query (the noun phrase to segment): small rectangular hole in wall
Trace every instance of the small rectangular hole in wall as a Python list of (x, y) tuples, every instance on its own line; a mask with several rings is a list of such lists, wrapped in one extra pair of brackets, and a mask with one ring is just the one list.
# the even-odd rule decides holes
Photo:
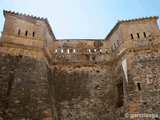
[(57, 48), (55, 51), (56, 55), (58, 52)]
[(143, 35), (144, 33), (144, 37), (146, 37), (146, 33), (144, 31)]
[(18, 35), (20, 35), (20, 28), (18, 31)]
[(140, 92), (141, 88), (140, 83), (137, 83), (138, 89)]
[(131, 34), (131, 39), (135, 39), (133, 37), (133, 34)]
[(91, 53), (91, 51), (92, 50), (88, 49), (88, 53)]
[(95, 48), (94, 50), (95, 54), (97, 52)]
[(69, 54), (70, 53), (70, 49), (67, 49), (67, 53)]
[(139, 32), (138, 34), (137, 32), (137, 37), (140, 38)]
[(102, 49), (100, 49), (100, 53), (102, 53)]
[(25, 34), (26, 37), (28, 35), (28, 31), (26, 31)]
[(33, 32), (32, 37), (35, 37), (35, 32)]
[(108, 49), (104, 49), (106, 50), (106, 53), (108, 53)]
[(64, 51), (65, 50), (61, 49), (61, 53), (64, 53)]
[(73, 48), (73, 53), (76, 54), (76, 50), (74, 49)]
[(123, 84), (123, 82), (122, 82), (116, 85), (116, 107), (118, 108), (123, 106), (124, 102), (123, 98), (124, 98)]

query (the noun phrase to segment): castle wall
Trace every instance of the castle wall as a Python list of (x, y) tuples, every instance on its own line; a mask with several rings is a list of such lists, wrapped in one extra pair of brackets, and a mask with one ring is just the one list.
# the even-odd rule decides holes
[(160, 53), (159, 49), (160, 37), (159, 38), (160, 32), (156, 21), (158, 17), (143, 18), (135, 20), (119, 21), (105, 39), (89, 39), (84, 40), (80, 39), (56, 40), (47, 19), (24, 15), (12, 12), (4, 11), (4, 15), (6, 19), (0, 42), (0, 118), (18, 120), (24, 119), (25, 120), (77, 120), (121, 120), (131, 119), (124, 117), (126, 113), (132, 114), (141, 113), (147, 113), (160, 114), (159, 103), (160, 86), (159, 63)]
[(115, 29), (113, 34), (108, 38), (110, 46), (111, 51), (114, 51), (119, 45), (119, 44), (123, 42), (123, 38), (121, 29), (121, 25), (119, 26)]
[(128, 81), (127, 66), (128, 66), (125, 54), (124, 56), (120, 57), (122, 58), (114, 64), (114, 79), (113, 77), (115, 92), (114, 91), (115, 97), (115, 103), (114, 101), (115, 106), (114, 115), (114, 119), (117, 120), (121, 119), (122, 120), (126, 120), (125, 115), (127, 112), (128, 114), (128, 95), (127, 90), (128, 92), (128, 85), (127, 87)]
[[(123, 36), (125, 36), (122, 38), (126, 41), (131, 39), (142, 39), (146, 37), (149, 37), (150, 35), (152, 36), (156, 36), (160, 35), (160, 32), (158, 27), (157, 22), (155, 18), (151, 18), (153, 19), (139, 20), (131, 22), (126, 22), (121, 25), (121, 28)], [(133, 37), (133, 38), (131, 36), (132, 33)]]
[[(76, 53), (81, 54), (87, 54), (90, 52), (88, 51), (90, 48), (91, 53), (100, 53), (100, 52), (100, 48), (102, 51), (101, 51), (102, 53), (106, 53), (106, 49), (110, 48), (109, 47), (109, 45), (107, 41), (100, 39), (102, 40), (90, 40), (92, 39), (84, 40), (86, 39), (82, 40), (78, 39), (80, 40), (58, 40), (54, 41), (52, 47), (53, 45), (53, 52), (54, 54), (56, 49), (57, 50), (59, 51), (56, 53), (61, 53), (62, 48), (65, 54), (66, 52), (67, 54), (67, 49), (70, 49), (70, 53), (73, 53), (73, 49), (77, 50), (76, 51)], [(93, 50), (96, 49), (96, 52)]]
[(159, 114), (160, 108), (159, 109), (160, 99), (160, 95), (159, 97), (160, 91), (160, 85), (159, 83), (160, 79), (160, 75), (158, 74), (160, 69), (160, 60), (159, 62), (160, 51), (155, 49), (156, 50), (152, 49), (151, 50), (141, 51), (136, 50), (127, 55), (128, 61), (128, 92), (129, 102), (128, 100), (129, 106), (129, 111), (131, 114), (136, 113), (142, 113)]
[(54, 36), (51, 32), (47, 25), (48, 25), (45, 20), (40, 19), (12, 13), (8, 12), (4, 12), (5, 17), (6, 17), (4, 29), (2, 33), (2, 36), (0, 44), (0, 87), (0, 91), (1, 95), (0, 100), (0, 106), (1, 110), (0, 115), (4, 119), (14, 119), (12, 120), (30, 119), (35, 120), (46, 119), (48, 120), (57, 119), (57, 116), (55, 102), (55, 95), (54, 86), (52, 83), (52, 72), (50, 64), (52, 56), (50, 51), (51, 49), (51, 40), (54, 40)]
[(42, 25), (41, 26), (42, 22), (40, 20), (38, 21), (37, 19), (37, 21), (33, 19), (28, 19), (25, 17), (23, 16), (21, 19), (19, 16), (10, 14), (6, 14), (5, 17), (6, 17), (5, 24), (3, 31), (4, 32), (11, 34), (23, 36), (26, 36), (25, 33), (26, 35), (26, 31), (28, 31), (27, 36), (29, 37), (33, 37), (33, 32), (36, 32), (34, 37), (39, 38), (43, 38), (43, 29), (44, 29)]
[[(38, 120), (46, 118), (51, 118), (52, 116), (51, 110), (54, 106), (51, 107), (50, 100), (50, 96), (48, 92), (49, 88), (48, 80), (49, 82), (48, 76), (53, 75), (48, 72), (49, 68), (47, 68), (46, 64), (35, 59), (28, 57), (23, 56), (21, 55), (17, 56), (13, 56), (9, 54), (5, 54), (1, 52), (0, 57), (0, 87), (0, 92), (1, 96), (0, 99), (1, 117), (2, 115), (4, 119), (11, 119), (15, 120), (26, 119), (31, 119)], [(49, 92), (53, 92), (55, 91), (51, 91)]]
[(58, 109), (57, 109), (60, 119), (71, 120), (76, 120), (74, 119), (83, 120), (97, 120), (99, 119), (104, 120), (108, 119), (109, 120), (113, 119), (114, 101), (115, 96), (114, 94), (115, 88), (114, 90), (113, 73), (113, 68), (107, 65), (106, 66), (102, 65), (92, 66), (83, 66), (82, 65), (78, 66), (68, 65), (70, 66), (55, 66), (53, 69), (53, 78), (55, 86), (56, 96), (56, 98)]

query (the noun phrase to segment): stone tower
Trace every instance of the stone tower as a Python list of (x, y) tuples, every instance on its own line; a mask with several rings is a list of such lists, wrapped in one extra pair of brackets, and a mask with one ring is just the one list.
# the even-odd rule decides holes
[[(156, 21), (158, 16), (122, 21), (118, 21), (111, 31), (106, 37), (105, 39), (69, 39), (57, 40), (54, 35), (47, 19), (30, 16), (12, 12), (10, 11), (4, 11), (5, 21), (4, 27), (0, 41), (0, 115), (1, 119), (26, 120), (127, 120), (132, 119), (132, 114), (140, 114), (144, 113), (149, 114), (156, 114), (155, 119), (160, 118), (160, 111), (160, 60), (160, 31)], [(135, 117), (135, 119), (147, 119), (145, 118)]]

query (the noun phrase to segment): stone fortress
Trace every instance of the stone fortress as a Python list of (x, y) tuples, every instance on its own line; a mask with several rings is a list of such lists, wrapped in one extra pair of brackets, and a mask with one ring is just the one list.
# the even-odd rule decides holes
[[(26, 15), (4, 10), (3, 12), (5, 19), (4, 27), (0, 41), (0, 120), (129, 120), (133, 118), (126, 116), (126, 115), (147, 113), (145, 114), (156, 114), (154, 120), (160, 120), (160, 35), (160, 30), (157, 23), (158, 16), (149, 17), (122, 21), (118, 21), (108, 35), (103, 39), (71, 39), (57, 40), (53, 32), (47, 19)], [(136, 117), (135, 120), (149, 120), (152, 118), (142, 118)]]

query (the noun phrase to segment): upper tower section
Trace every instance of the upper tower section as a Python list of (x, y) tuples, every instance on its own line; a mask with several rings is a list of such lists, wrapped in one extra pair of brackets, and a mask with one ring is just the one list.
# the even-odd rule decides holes
[[(160, 35), (159, 26), (158, 28), (157, 19), (160, 17), (156, 16), (152, 16), (154, 17), (139, 18), (139, 19), (126, 20), (118, 21), (118, 22), (106, 37), (106, 39), (112, 40), (113, 39), (118, 39), (122, 40), (127, 39), (125, 40), (130, 39), (136, 39), (140, 38), (149, 37), (150, 35), (152, 36), (156, 36)], [(138, 32), (139, 34), (139, 35), (137, 34)]]
[[(24, 15), (17, 13), (9, 11), (5, 11), (4, 9), (3, 13), (5, 18), (5, 22), (4, 27), (2, 34), (2, 41), (7, 42), (12, 42), (20, 44), (22, 44), (39, 47), (44, 47), (45, 43), (50, 49), (52, 46), (52, 42), (56, 39), (49, 24), (47, 19), (36, 17), (31, 16), (27, 15), (24, 14)], [(41, 44), (40, 46), (36, 46), (37, 43), (37, 45), (39, 44), (38, 40), (44, 41), (43, 45)], [(27, 43), (28, 41), (28, 45)], [(34, 44), (31, 44), (32, 43)]]
[(106, 37), (106, 38), (104, 39), (109, 40), (109, 45), (110, 43), (111, 49), (112, 51), (116, 51), (116, 55), (124, 49), (132, 47), (136, 47), (138, 46), (133, 43), (135, 43), (134, 41), (149, 39), (151, 37), (153, 37), (160, 36), (160, 31), (157, 22), (158, 16), (154, 16), (152, 17), (141, 18), (137, 19), (127, 20), (118, 21), (118, 23), (117, 23)]

